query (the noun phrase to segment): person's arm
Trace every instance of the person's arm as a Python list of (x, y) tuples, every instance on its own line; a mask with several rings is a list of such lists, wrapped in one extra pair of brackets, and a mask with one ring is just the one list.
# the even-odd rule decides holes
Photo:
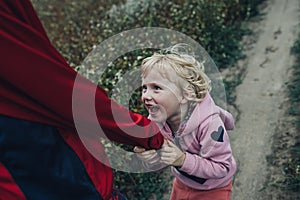
[(206, 179), (216, 179), (225, 177), (229, 172), (230, 168), (230, 164), (232, 157), (232, 152), (229, 141), (229, 138), (223, 123), (220, 117), (213, 117), (204, 122), (203, 124), (201, 137), (199, 138), (200, 142), (201, 149), (199, 154), (194, 154), (187, 152), (185, 153), (186, 155), (183, 165), (178, 169), (185, 172), (190, 175)]
[[(0, 53), (1, 57), (0, 68), (0, 114), (47, 123), (62, 128), (76, 129), (73, 114), (74, 109), (80, 113), (76, 118), (77, 123), (82, 124), (81, 128), (95, 136), (99, 130), (99, 125), (109, 139), (121, 143), (137, 146), (141, 146), (147, 149), (152, 148), (157, 149), (162, 145), (163, 139), (156, 125), (143, 116), (131, 112), (127, 109), (120, 106), (107, 97), (104, 91), (88, 80), (82, 77), (76, 85), (76, 92), (81, 95), (76, 96), (76, 106), (72, 105), (74, 101), (73, 93), (75, 80), (78, 76), (77, 72), (70, 67), (59, 53), (51, 44), (29, 0), (18, 1), (2, 0), (0, 3)], [(90, 99), (94, 99), (96, 117), (92, 116), (86, 109), (91, 105)], [(115, 120), (112, 110), (117, 113), (118, 120)]]

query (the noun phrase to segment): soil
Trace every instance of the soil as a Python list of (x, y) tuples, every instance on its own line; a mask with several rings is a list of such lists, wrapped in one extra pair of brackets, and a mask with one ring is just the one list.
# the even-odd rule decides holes
[(232, 75), (239, 75), (243, 79), (241, 84), (235, 90), (236, 100), (235, 104), (230, 110), (236, 115), (236, 127), (234, 131), (230, 132), (232, 148), (238, 164), (238, 171), (234, 180), (233, 195), (233, 200), (253, 200), (300, 199), (300, 194), (281, 190), (277, 188), (268, 188), (262, 191), (261, 190), (266, 184), (278, 179), (282, 176), (283, 163), (289, 157), (288, 149), (295, 144), (295, 140), (297, 133), (294, 127), (290, 127), (291, 120), (287, 113), (288, 106), (288, 102), (286, 90), (286, 84), (289, 80), (291, 75), (291, 70), (295, 60), (293, 56), (290, 54), (290, 50), (296, 40), (299, 33), (300, 11), (300, 0), (290, 0), (286, 1), (278, 0), (267, 0), (261, 7), (261, 14), (246, 25), (254, 34), (244, 38), (244, 46), (246, 58), (238, 62), (236, 66), (223, 72), (225, 77), (232, 77)]

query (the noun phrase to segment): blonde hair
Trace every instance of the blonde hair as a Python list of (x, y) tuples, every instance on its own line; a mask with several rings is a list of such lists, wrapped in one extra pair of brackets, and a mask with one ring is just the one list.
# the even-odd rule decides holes
[[(163, 50), (159, 53), (155, 53), (151, 56), (146, 58), (142, 61), (142, 77), (145, 77), (151, 69), (155, 68), (162, 72), (162, 75), (168, 78), (171, 82), (177, 81), (177, 84), (182, 87), (185, 96), (189, 101), (200, 102), (204, 99), (205, 95), (211, 90), (210, 80), (208, 76), (204, 72), (204, 65), (196, 60), (195, 56), (188, 52), (189, 45), (181, 43)], [(168, 76), (168, 72), (170, 68), (174, 70), (176, 74), (188, 83), (188, 85), (183, 85), (182, 81), (176, 80), (171, 80)]]

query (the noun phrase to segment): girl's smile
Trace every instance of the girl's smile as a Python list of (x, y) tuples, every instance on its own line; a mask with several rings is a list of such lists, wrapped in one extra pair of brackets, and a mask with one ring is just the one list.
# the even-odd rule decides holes
[[(187, 104), (185, 99), (182, 93), (182, 89), (178, 87), (175, 83), (176, 80), (181, 79), (172, 69), (168, 70), (168, 78), (162, 75), (162, 72), (155, 68), (152, 68), (146, 75), (142, 80), (142, 100), (145, 106), (149, 113), (149, 118), (156, 122), (168, 122), (170, 125), (173, 124), (179, 125), (184, 116), (186, 112)], [(175, 80), (172, 82), (169, 80)]]

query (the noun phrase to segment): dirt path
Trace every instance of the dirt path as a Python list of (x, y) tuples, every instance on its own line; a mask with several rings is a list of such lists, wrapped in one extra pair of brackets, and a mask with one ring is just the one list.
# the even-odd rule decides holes
[(246, 52), (247, 59), (239, 63), (241, 69), (246, 69), (245, 76), (241, 85), (238, 86), (236, 92), (236, 106), (240, 112), (235, 131), (231, 133), (232, 139), (232, 147), (237, 160), (239, 169), (235, 179), (233, 193), (233, 200), (269, 200), (268, 193), (259, 191), (265, 183), (269, 171), (266, 159), (267, 155), (271, 154), (271, 149), (272, 141), (278, 121), (283, 115), (284, 111), (284, 87), (289, 78), (289, 72), (294, 60), (290, 54), (290, 50), (296, 40), (299, 30), (299, 19), (300, 0), (267, 0), (265, 8), (261, 11), (265, 14), (260, 21), (249, 24), (251, 28), (255, 33), (254, 39), (256, 40)]

